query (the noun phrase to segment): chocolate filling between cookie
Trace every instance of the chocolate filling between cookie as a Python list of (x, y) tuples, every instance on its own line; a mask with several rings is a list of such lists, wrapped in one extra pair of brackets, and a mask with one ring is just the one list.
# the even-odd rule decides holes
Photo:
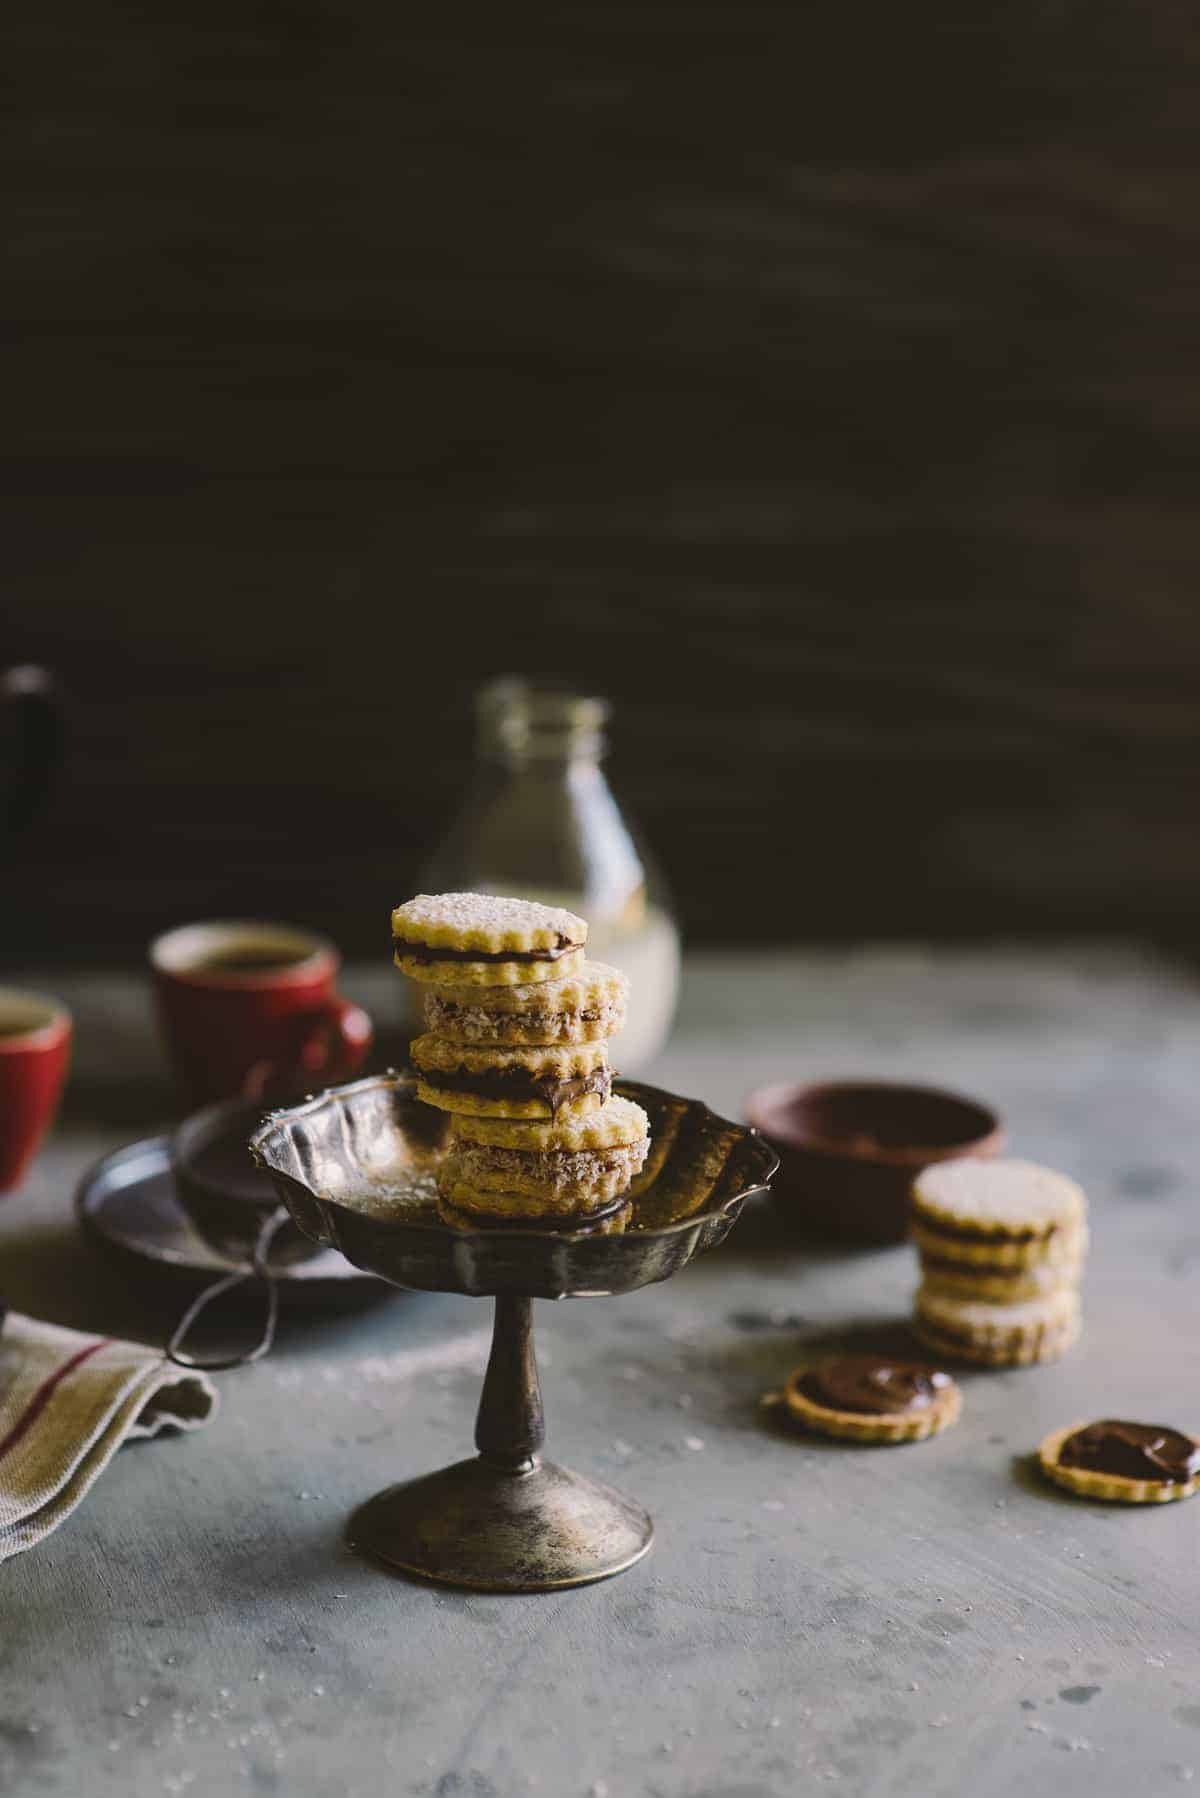
[[(973, 1280), (1010, 1280), (1014, 1282), (1030, 1279), (1030, 1268), (1021, 1266), (1001, 1265), (981, 1265), (973, 1263), (963, 1263), (926, 1254), (922, 1258), (922, 1267), (926, 1273), (966, 1278)], [(1063, 1278), (1070, 1264), (1063, 1264)], [(1056, 1265), (1054, 1271), (1057, 1276), (1060, 1272)]]
[(1003, 1245), (1014, 1243), (1026, 1244), (1036, 1241), (1048, 1241), (1060, 1234), (1060, 1226), (1054, 1223), (1042, 1231), (1031, 1227), (1008, 1227), (996, 1230), (988, 1230), (980, 1227), (949, 1222), (940, 1217), (935, 1219), (917, 1210), (913, 1215), (913, 1221), (921, 1230), (931, 1236), (944, 1238), (947, 1242), (961, 1242)]
[(800, 1392), (813, 1403), (831, 1410), (884, 1416), (928, 1409), (952, 1385), (949, 1375), (918, 1363), (855, 1357), (807, 1370), (798, 1382)]
[(512, 1102), (539, 1100), (547, 1104), (554, 1116), (566, 1104), (589, 1093), (599, 1094), (603, 1103), (609, 1096), (612, 1077), (610, 1068), (600, 1067), (582, 1075), (566, 1078), (519, 1069), (488, 1070), (477, 1073), (421, 1069), (420, 1076), (427, 1084), (440, 1090), (506, 1099)]
[(505, 962), (528, 963), (554, 961), (581, 948), (580, 944), (560, 935), (554, 947), (544, 949), (491, 951), (427, 945), (393, 936), (393, 947), (395, 953), (425, 966), (443, 963), (501, 963)]
[(1169, 1427), (1104, 1418), (1073, 1433), (1062, 1444), (1057, 1457), (1059, 1466), (1164, 1484), (1183, 1484), (1200, 1473), (1200, 1445), (1192, 1438)]

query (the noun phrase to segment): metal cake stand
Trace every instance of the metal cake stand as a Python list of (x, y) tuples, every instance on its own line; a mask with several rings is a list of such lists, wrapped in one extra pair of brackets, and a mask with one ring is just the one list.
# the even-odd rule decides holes
[(773, 1150), (752, 1130), (714, 1115), (706, 1106), (639, 1083), (618, 1082), (615, 1089), (641, 1104), (650, 1116), (651, 1146), (646, 1165), (629, 1190), (634, 1212), (625, 1232), (600, 1235), (526, 1226), (463, 1231), (443, 1223), (436, 1214), (434, 1175), (448, 1135), (448, 1117), (417, 1100), (414, 1075), (391, 1072), (342, 1086), (272, 1115), (250, 1141), (297, 1225), (315, 1242), (338, 1249), (354, 1265), (401, 1287), (494, 1297), (494, 1335), (474, 1432), (478, 1456), (381, 1492), (353, 1513), (350, 1545), (393, 1568), (452, 1585), (499, 1591), (539, 1591), (585, 1583), (620, 1573), (650, 1548), (654, 1525), (645, 1509), (608, 1486), (542, 1459), (544, 1421), (532, 1329), (532, 1300), (618, 1295), (670, 1277), (726, 1236), (747, 1198), (766, 1189), (778, 1163)]

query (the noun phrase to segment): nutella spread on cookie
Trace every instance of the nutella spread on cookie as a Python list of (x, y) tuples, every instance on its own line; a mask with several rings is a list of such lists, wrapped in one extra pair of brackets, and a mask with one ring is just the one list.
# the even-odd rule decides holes
[(829, 1409), (867, 1414), (888, 1415), (926, 1409), (952, 1384), (948, 1375), (918, 1363), (859, 1355), (828, 1363), (805, 1372), (799, 1382), (799, 1389), (811, 1402)]
[(583, 946), (560, 934), (554, 947), (528, 950), (501, 950), (495, 951), (432, 946), (393, 936), (394, 953), (423, 965), (478, 962), (485, 963), (525, 963), (555, 961)]
[(1106, 1419), (1094, 1422), (1070, 1435), (1062, 1444), (1057, 1457), (1061, 1466), (1137, 1480), (1148, 1480), (1168, 1484), (1183, 1484), (1200, 1473), (1200, 1445), (1190, 1437), (1169, 1427)]

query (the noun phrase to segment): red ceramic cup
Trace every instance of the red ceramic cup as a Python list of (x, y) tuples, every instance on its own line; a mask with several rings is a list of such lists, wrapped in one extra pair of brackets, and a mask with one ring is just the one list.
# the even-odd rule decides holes
[(314, 1087), (347, 1079), (358, 1069), (372, 1045), (373, 1027), (367, 1013), (335, 991), (340, 956), (329, 940), (297, 927), (263, 922), (213, 922), (179, 926), (154, 940), (150, 956), (161, 1023), (178, 1080), (189, 1104), (200, 1106), (231, 1098), (282, 1100)]
[(13, 989), (0, 989), (0, 1193), (17, 1187), (55, 1115), (69, 1062), (72, 1033), (71, 1018), (65, 1007), (53, 999)]

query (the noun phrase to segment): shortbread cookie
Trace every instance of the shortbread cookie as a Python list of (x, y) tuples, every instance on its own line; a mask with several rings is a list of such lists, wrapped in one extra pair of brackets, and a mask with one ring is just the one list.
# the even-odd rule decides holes
[(545, 1122), (516, 1120), (485, 1116), (454, 1114), (452, 1142), (485, 1144), (521, 1150), (578, 1152), (588, 1150), (604, 1150), (643, 1142), (649, 1136), (649, 1121), (643, 1108), (624, 1096), (613, 1095), (600, 1110), (581, 1116), (562, 1116)]
[(923, 1286), (931, 1294), (1009, 1305), (1047, 1296), (1078, 1286), (1082, 1270), (1082, 1259), (1034, 1263), (1024, 1267), (963, 1264), (922, 1253), (921, 1272)]
[(624, 1194), (647, 1154), (647, 1138), (635, 1142), (606, 1149), (535, 1151), (456, 1141), (442, 1161), (438, 1171), (438, 1187), (451, 1203), (470, 1209), (500, 1209), (493, 1195), (513, 1195), (523, 1209), (566, 1213), (595, 1210)]
[(1082, 1251), (1086, 1200), (1077, 1184), (1065, 1176), (1026, 1161), (962, 1158), (930, 1166), (916, 1178), (911, 1194), (913, 1237), (921, 1251), (949, 1260), (996, 1266), (1024, 1266), (1043, 1261), (1078, 1259)]
[(992, 1365), (1018, 1365), (1057, 1358), (1073, 1344), (1079, 1334), (1079, 1305), (1077, 1293), (1069, 1288), (1042, 1297), (1013, 1304), (968, 1300), (930, 1292), (922, 1285), (915, 1297), (915, 1326), (920, 1337), (939, 1353)]
[(1045, 1333), (1034, 1342), (1019, 1340), (1006, 1347), (987, 1347), (949, 1339), (919, 1321), (914, 1326), (914, 1333), (923, 1344), (942, 1359), (970, 1362), (975, 1365), (999, 1368), (1051, 1363), (1060, 1359), (1079, 1341), (1080, 1329), (1078, 1321), (1057, 1331)]
[(1041, 1267), (1059, 1271), (1059, 1278), (1067, 1277), (1063, 1270), (1073, 1269), (1080, 1273), (1090, 1241), (1086, 1226), (1054, 1231), (1043, 1237), (1020, 1242), (997, 1238), (986, 1242), (954, 1238), (938, 1230), (928, 1229), (914, 1219), (911, 1230), (912, 1241), (923, 1259), (931, 1258), (941, 1263), (952, 1263), (965, 1271), (976, 1270), (982, 1274)]
[(828, 1435), (866, 1443), (888, 1444), (920, 1440), (944, 1430), (956, 1421), (961, 1411), (961, 1392), (949, 1375), (918, 1363), (862, 1354), (825, 1362), (793, 1372), (783, 1394), (791, 1414), (806, 1427)]
[(391, 915), (395, 965), (416, 981), (440, 985), (507, 986), (530, 985), (563, 978), (581, 970), (588, 927), (584, 920), (569, 911), (531, 901), (470, 893), (420, 895), (395, 909)]
[(1083, 1425), (1075, 1424), (1051, 1433), (1041, 1443), (1038, 1453), (1041, 1469), (1052, 1481), (1079, 1496), (1133, 1504), (1167, 1502), (1192, 1496), (1200, 1482), (1200, 1440), (1170, 1427), (1107, 1419)]
[(514, 1119), (550, 1119), (596, 1112), (606, 1103), (612, 1085), (605, 1042), (564, 1047), (489, 1049), (449, 1042), (434, 1034), (417, 1037), (410, 1046), (410, 1056), (418, 1071), (418, 1096), (424, 1101), (451, 1112)]
[(444, 1039), (483, 1047), (546, 1046), (603, 1041), (618, 1032), (624, 1025), (629, 980), (617, 969), (585, 959), (579, 972), (564, 979), (556, 978), (529, 985), (466, 988), (452, 985), (428, 986), (425, 991), (425, 1018), (428, 1029)]
[(438, 1199), (437, 1210), (440, 1220), (462, 1231), (472, 1231), (494, 1229), (543, 1231), (550, 1229), (573, 1235), (595, 1235), (624, 1233), (631, 1220), (633, 1207), (629, 1202), (620, 1200), (593, 1214), (561, 1214), (554, 1216), (519, 1211), (491, 1212), (463, 1209), (451, 1204), (444, 1197)]

